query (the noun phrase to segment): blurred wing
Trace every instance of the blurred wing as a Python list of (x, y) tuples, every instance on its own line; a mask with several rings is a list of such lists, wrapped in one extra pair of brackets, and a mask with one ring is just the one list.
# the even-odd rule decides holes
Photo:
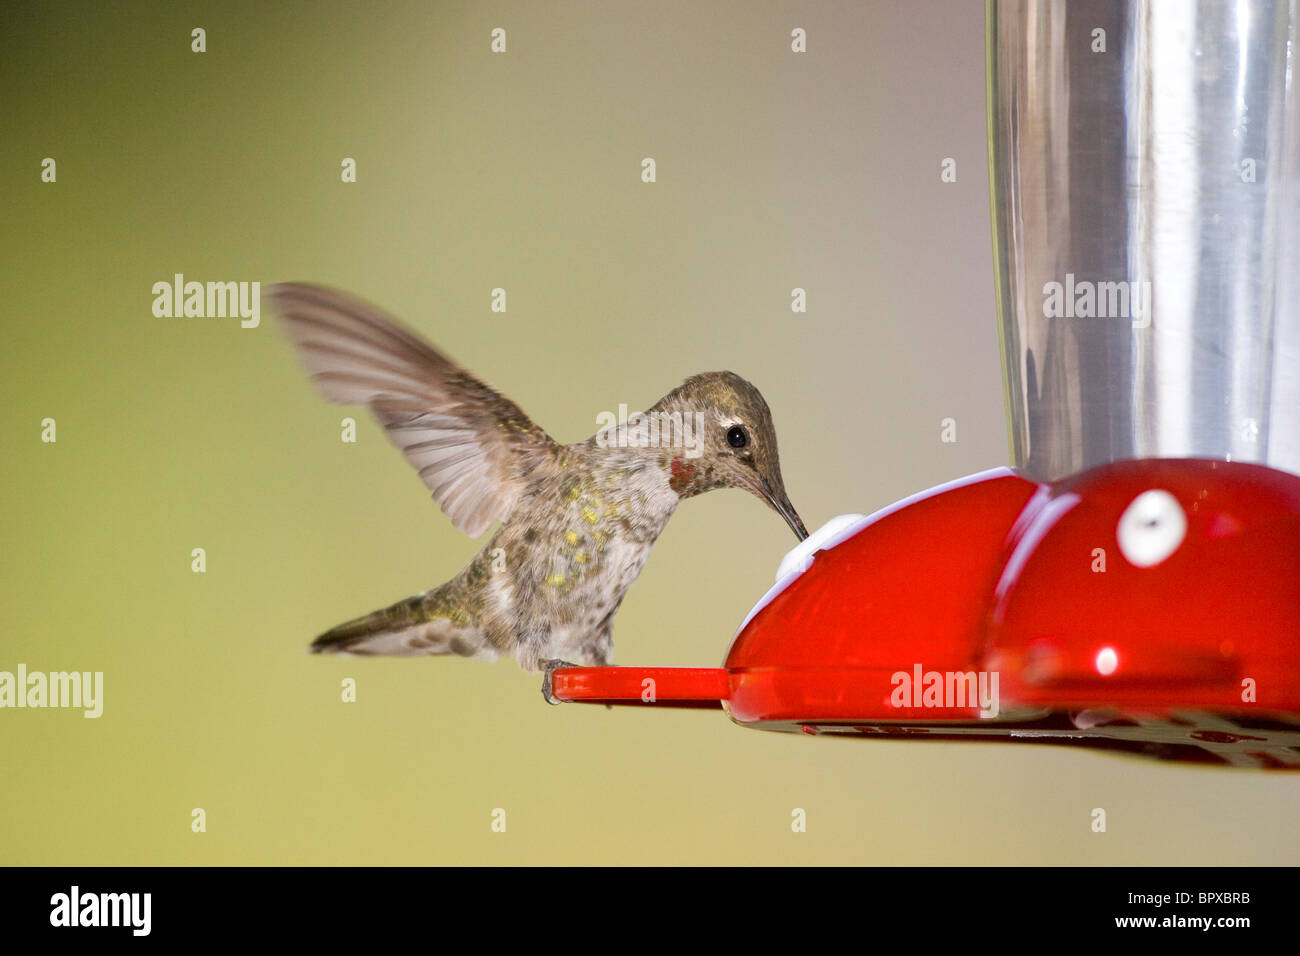
[(548, 458), (554, 442), (513, 403), (460, 367), (383, 312), (348, 295), (320, 286), (287, 282), (270, 287), (269, 294), (300, 357), (323, 396), (333, 403), (368, 406), (431, 491), (434, 499), (458, 529), (474, 538), (508, 516), (524, 487), (524, 476)]

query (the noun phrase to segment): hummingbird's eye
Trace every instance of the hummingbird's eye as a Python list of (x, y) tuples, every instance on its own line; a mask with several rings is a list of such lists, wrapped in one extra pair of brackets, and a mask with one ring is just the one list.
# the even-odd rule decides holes
[(727, 431), (727, 442), (733, 448), (740, 449), (746, 447), (748, 443), (748, 435), (743, 426), (738, 425), (734, 425)]

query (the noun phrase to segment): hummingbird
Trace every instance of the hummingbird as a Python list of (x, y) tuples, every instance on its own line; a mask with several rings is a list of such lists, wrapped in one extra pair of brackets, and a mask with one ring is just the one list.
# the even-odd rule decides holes
[(331, 403), (366, 407), (427, 486), (437, 504), (458, 530), (475, 539), (497, 524), (486, 544), (458, 574), (443, 584), (330, 629), (316, 638), (308, 650), (316, 653), (411, 656), (450, 655), (486, 660), (512, 654), (523, 670), (543, 672), (542, 696), (550, 703), (553, 670), (574, 664), (608, 665), (613, 659), (612, 620), (679, 502), (717, 488), (743, 488), (763, 500), (783, 518), (801, 541), (809, 535), (784, 489), (772, 416), (758, 388), (729, 370), (693, 375), (647, 410), (575, 444), (558, 444), (515, 404), (378, 308), (338, 291), (314, 284), (284, 283), (268, 289), (276, 314), (320, 394)]

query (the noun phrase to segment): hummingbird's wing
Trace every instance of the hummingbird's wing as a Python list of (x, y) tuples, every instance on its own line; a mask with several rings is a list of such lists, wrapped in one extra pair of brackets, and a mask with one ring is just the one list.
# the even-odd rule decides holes
[(376, 308), (335, 290), (310, 284), (288, 283), (271, 286), (268, 292), (298, 353), (324, 398), (335, 403), (368, 406), (431, 491), (435, 501), (460, 531), (477, 538), (492, 524), (507, 517), (525, 486), (525, 476), (549, 458), (556, 444), (518, 406), (435, 350), (431, 345)]

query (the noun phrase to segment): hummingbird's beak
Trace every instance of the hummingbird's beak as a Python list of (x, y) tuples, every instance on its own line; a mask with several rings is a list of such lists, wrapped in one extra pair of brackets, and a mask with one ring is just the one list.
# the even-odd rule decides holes
[(759, 493), (787, 523), (795, 533), (800, 541), (807, 539), (809, 534), (784, 489), (777, 493), (773, 491), (765, 480), (760, 479), (759, 486)]

